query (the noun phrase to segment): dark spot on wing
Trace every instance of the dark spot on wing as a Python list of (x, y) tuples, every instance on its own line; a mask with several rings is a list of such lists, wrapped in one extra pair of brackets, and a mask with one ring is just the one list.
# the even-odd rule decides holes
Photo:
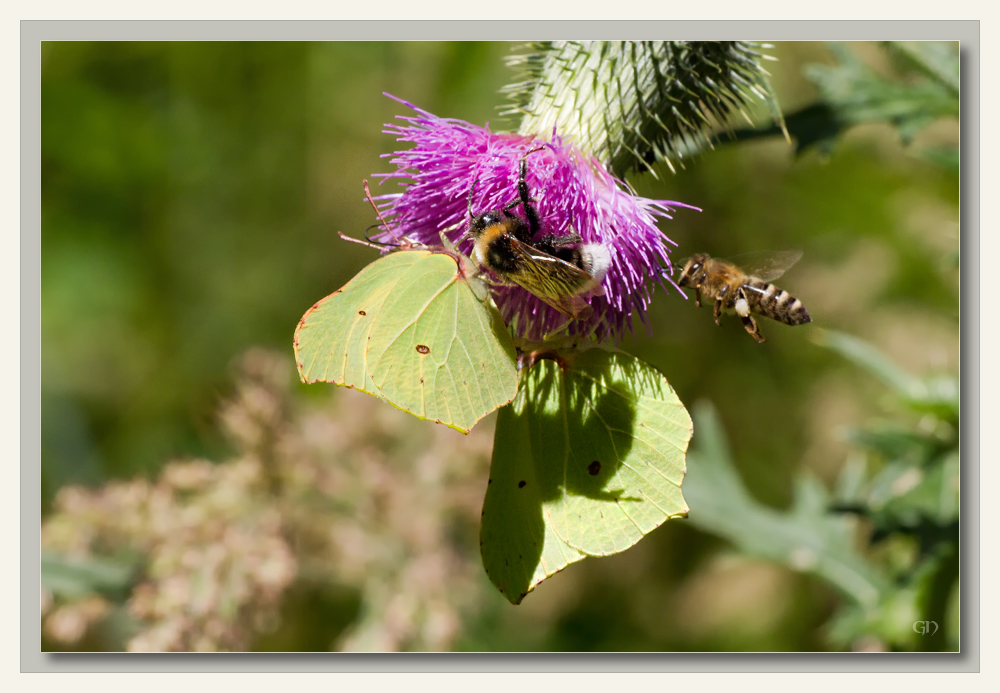
[(426, 355), (426, 354), (430, 353), (430, 347), (422, 344), (418, 344), (415, 348), (418, 353)]
[(518, 488), (522, 488), (526, 486), (526, 481), (522, 480), (518, 483)]
[(599, 474), (601, 469), (601, 463), (595, 460), (588, 465), (587, 469), (590, 475), (595, 476)]
[(358, 313), (361, 316), (366, 316), (366, 312), (363, 310), (359, 310)]

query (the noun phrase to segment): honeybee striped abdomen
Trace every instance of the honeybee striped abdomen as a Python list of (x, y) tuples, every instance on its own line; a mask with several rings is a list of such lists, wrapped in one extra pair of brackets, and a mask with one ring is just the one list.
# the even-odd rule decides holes
[(685, 261), (677, 282), (678, 287), (693, 287), (696, 306), (700, 306), (703, 297), (713, 302), (713, 313), (717, 326), (723, 313), (736, 313), (748, 333), (758, 342), (765, 341), (753, 316), (755, 314), (792, 326), (812, 322), (811, 317), (800, 300), (769, 282), (779, 277), (802, 256), (800, 251), (770, 251), (742, 256), (747, 260), (752, 260), (757, 271), (749, 271), (729, 261), (713, 258), (703, 253), (695, 255)]
[(745, 292), (751, 311), (774, 320), (793, 326), (811, 322), (811, 317), (802, 302), (784, 290), (774, 285), (755, 278), (751, 278), (743, 284), (747, 288)]

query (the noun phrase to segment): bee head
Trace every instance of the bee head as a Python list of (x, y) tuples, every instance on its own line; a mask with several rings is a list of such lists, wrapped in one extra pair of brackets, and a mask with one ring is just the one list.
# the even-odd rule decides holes
[(473, 237), (478, 239), (481, 234), (488, 228), (495, 225), (500, 224), (502, 220), (502, 216), (500, 210), (492, 210), (480, 214), (473, 217), (470, 226), (470, 232)]
[(686, 260), (677, 283), (681, 287), (688, 286), (694, 283), (695, 278), (703, 268), (709, 256), (702, 254), (698, 254)]

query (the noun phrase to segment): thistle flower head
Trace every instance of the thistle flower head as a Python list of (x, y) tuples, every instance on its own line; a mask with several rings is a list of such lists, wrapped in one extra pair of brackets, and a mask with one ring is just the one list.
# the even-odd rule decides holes
[[(415, 146), (387, 155), (398, 170), (380, 177), (404, 179), (404, 193), (379, 197), (392, 228), (376, 237), (385, 243), (402, 237), (428, 245), (439, 244), (442, 229), (450, 240), (457, 241), (468, 229), (470, 189), (473, 214), (502, 208), (518, 199), (519, 166), (529, 151), (525, 180), (541, 223), (540, 235), (579, 235), (585, 243), (599, 243), (609, 249), (611, 264), (601, 283), (603, 294), (587, 298), (594, 313), (568, 324), (568, 334), (603, 339), (620, 335), (625, 327), (633, 330), (633, 316), (646, 323), (646, 311), (656, 284), (671, 281), (670, 245), (676, 245), (655, 226), (658, 217), (670, 218), (671, 206), (690, 207), (681, 203), (648, 199), (631, 194), (598, 160), (561, 139), (555, 130), (547, 142), (538, 137), (496, 133), (460, 120), (438, 117), (400, 100), (418, 115), (398, 117), (406, 124), (388, 124), (385, 132)], [(519, 286), (494, 287), (494, 297), (503, 317), (518, 337), (537, 342), (566, 323), (566, 318), (554, 308)], [(472, 242), (467, 238), (459, 248), (471, 253)], [(519, 206), (512, 213), (523, 213)]]

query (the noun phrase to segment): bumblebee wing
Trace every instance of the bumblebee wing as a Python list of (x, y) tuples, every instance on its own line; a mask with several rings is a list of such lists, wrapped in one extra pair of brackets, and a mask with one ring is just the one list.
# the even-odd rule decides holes
[(779, 278), (801, 258), (803, 254), (801, 250), (788, 250), (784, 251), (758, 251), (739, 255), (725, 260), (737, 266), (745, 273), (766, 282), (770, 282)]
[(556, 298), (539, 296), (539, 298), (550, 305), (562, 314), (570, 318), (586, 320), (590, 318), (593, 313), (593, 309), (590, 304), (579, 296), (575, 295), (571, 296), (565, 296)]
[(512, 249), (518, 260), (519, 270), (515, 273), (509, 273), (507, 277), (528, 291), (555, 308), (563, 314), (573, 318), (585, 318), (592, 307), (578, 295), (594, 287), (595, 280), (591, 275), (574, 265), (536, 249), (512, 237)]

